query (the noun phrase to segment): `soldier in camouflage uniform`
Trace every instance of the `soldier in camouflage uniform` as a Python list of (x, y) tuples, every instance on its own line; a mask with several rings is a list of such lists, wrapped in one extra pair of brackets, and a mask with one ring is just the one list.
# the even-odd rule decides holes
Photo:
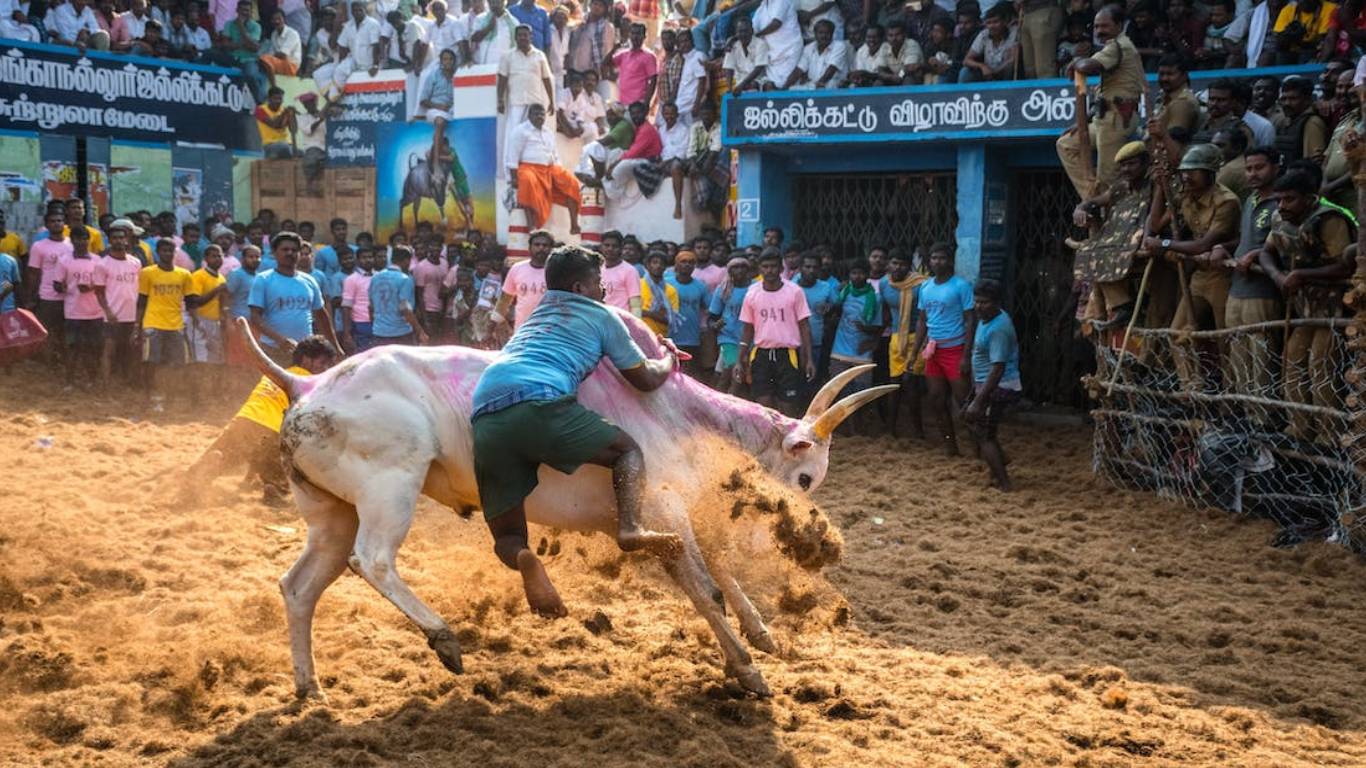
[(1074, 279), (1090, 285), (1090, 296), (1082, 321), (1097, 330), (1124, 326), (1134, 311), (1130, 274), (1133, 268), (1135, 252), (1141, 241), (1151, 199), (1151, 186), (1148, 179), (1149, 153), (1143, 142), (1135, 141), (1123, 146), (1114, 157), (1121, 183), (1114, 185), (1099, 195), (1082, 201), (1074, 211), (1074, 221), (1091, 223), (1107, 208), (1108, 213), (1100, 224), (1098, 233), (1079, 247), (1074, 264)]
[[(1357, 239), (1357, 226), (1345, 210), (1321, 202), (1314, 178), (1304, 170), (1291, 169), (1274, 184), (1279, 216), (1258, 259), (1263, 269), (1287, 297), (1297, 318), (1338, 318), (1346, 313), (1343, 297), (1355, 266), (1347, 247)], [(1285, 352), (1284, 397), (1289, 401), (1340, 409), (1342, 405), (1337, 386), (1334, 329), (1325, 327), (1296, 327), (1291, 331)], [(1330, 442), (1336, 431), (1330, 421), (1292, 412), (1287, 433), (1300, 439)]]

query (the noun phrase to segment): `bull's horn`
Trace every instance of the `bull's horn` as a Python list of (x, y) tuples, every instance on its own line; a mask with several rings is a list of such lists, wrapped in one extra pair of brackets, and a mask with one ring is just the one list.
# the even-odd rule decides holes
[(898, 390), (900, 385), (890, 384), (875, 387), (857, 392), (848, 396), (836, 403), (817, 418), (811, 426), (812, 431), (819, 439), (829, 439), (837, 427), (847, 418), (864, 405), (881, 396)]
[(876, 366), (872, 364), (865, 364), (852, 367), (841, 372), (830, 379), (819, 391), (812, 400), (803, 419), (811, 422), (826, 412), (839, 394), (852, 381), (863, 373), (873, 370)]

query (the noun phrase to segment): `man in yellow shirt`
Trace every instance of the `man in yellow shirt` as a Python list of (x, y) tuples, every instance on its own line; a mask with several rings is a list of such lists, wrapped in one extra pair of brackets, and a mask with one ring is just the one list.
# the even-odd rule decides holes
[[(260, 478), (263, 485), (263, 501), (270, 506), (283, 505), (287, 484), (279, 450), (279, 431), (289, 403), (287, 395), (267, 378), (263, 376), (243, 405), (217, 438), (186, 473), (177, 501), (177, 505), (193, 505), (218, 476), (243, 465), (247, 466), (247, 479)], [(336, 350), (328, 340), (317, 334), (301, 339), (292, 352), (292, 366), (286, 370), (297, 375), (316, 375), (330, 368), (336, 360)]]
[(1305, 63), (1312, 61), (1323, 38), (1329, 33), (1331, 23), (1338, 9), (1338, 4), (1321, 0), (1299, 0), (1283, 5), (1271, 31), (1276, 35), (1276, 64), (1289, 65)]
[[(84, 223), (86, 211), (84, 201), (79, 198), (71, 198), (64, 202), (54, 201), (49, 204), (49, 211), (54, 206), (64, 211), (67, 224), (63, 230), (63, 238), (69, 238), (70, 232), (70, 223), (79, 221), (86, 229), (90, 235), (88, 250), (93, 254), (102, 254), (106, 249), (106, 243), (104, 235), (100, 229)], [(46, 238), (47, 234), (46, 230), (42, 230), (35, 236), (35, 240)]]
[(282, 105), (284, 94), (283, 90), (277, 87), (269, 88), (267, 101), (256, 108), (255, 115), (263, 152), (267, 159), (290, 159), (294, 154), (297, 126), (295, 109)]
[(641, 280), (641, 317), (654, 332), (661, 336), (671, 336), (671, 327), (678, 323), (679, 298), (677, 290), (664, 280), (665, 254), (653, 249), (645, 257), (643, 264), (647, 273)]
[[(175, 243), (168, 237), (158, 241), (156, 250), (157, 264), (142, 269), (139, 276), (138, 324), (143, 341), (143, 360), (145, 364), (145, 382), (153, 410), (160, 413), (162, 397), (157, 394), (158, 370), (163, 367), (177, 370), (186, 363), (186, 344), (184, 314), (185, 308), (194, 309), (199, 305), (199, 297), (194, 288), (194, 280), (190, 272), (174, 265)], [(171, 391), (182, 391), (180, 387), (172, 386)]]
[(191, 388), (192, 397), (198, 401), (200, 378), (211, 386), (213, 377), (220, 375), (224, 363), (225, 314), (222, 310), (222, 296), (227, 294), (226, 277), (219, 272), (223, 261), (223, 253), (217, 245), (211, 245), (205, 250), (203, 266), (192, 274), (192, 293), (199, 295), (199, 303), (189, 318), (188, 337), (191, 359), (197, 370)]
[(7, 254), (14, 258), (19, 264), (23, 264), (27, 255), (27, 246), (23, 237), (11, 231), (6, 231), (6, 221), (4, 209), (0, 209), (0, 253)]

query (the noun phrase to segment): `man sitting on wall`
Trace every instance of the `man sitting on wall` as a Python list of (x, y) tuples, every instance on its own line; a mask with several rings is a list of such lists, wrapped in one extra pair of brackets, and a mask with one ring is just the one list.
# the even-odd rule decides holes
[(580, 187), (578, 182), (559, 162), (554, 133), (546, 125), (546, 111), (543, 105), (533, 104), (528, 107), (527, 120), (516, 127), (508, 136), (505, 159), (509, 185), (517, 190), (517, 204), (526, 211), (528, 228), (535, 229), (541, 228), (550, 216), (552, 204), (564, 205), (569, 210), (571, 234), (579, 234), (578, 213), (580, 201)]

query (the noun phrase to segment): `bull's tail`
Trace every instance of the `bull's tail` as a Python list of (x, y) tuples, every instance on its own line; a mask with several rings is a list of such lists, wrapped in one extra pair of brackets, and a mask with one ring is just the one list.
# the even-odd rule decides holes
[(283, 390), (292, 403), (308, 391), (308, 378), (299, 376), (286, 370), (266, 355), (254, 335), (247, 319), (240, 317), (235, 320), (247, 343), (249, 350), (253, 353), (258, 370)]

